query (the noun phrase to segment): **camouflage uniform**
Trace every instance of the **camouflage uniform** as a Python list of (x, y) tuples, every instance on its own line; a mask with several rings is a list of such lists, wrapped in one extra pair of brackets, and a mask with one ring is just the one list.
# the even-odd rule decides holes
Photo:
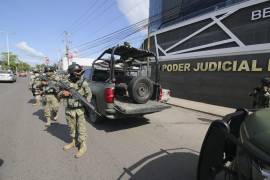
[[(82, 143), (86, 141), (87, 135), (86, 123), (85, 114), (85, 110), (83, 106), (78, 100), (72, 99), (72, 97), (66, 99), (66, 112), (65, 110), (66, 118), (67, 122), (70, 129), (70, 135), (74, 140), (76, 137), (76, 132), (78, 133), (78, 137), (77, 142)], [(69, 81), (69, 85), (76, 90), (82, 95), (90, 102), (91, 100), (92, 95), (91, 90), (88, 83), (87, 82), (82, 76), (81, 79), (75, 83)]]
[(269, 107), (270, 93), (270, 89), (266, 86), (261, 86), (263, 87), (258, 87), (253, 90), (253, 92), (249, 95), (253, 96), (253, 108), (265, 108)]
[(31, 84), (33, 96), (34, 96), (36, 101), (34, 105), (38, 105), (40, 104), (41, 96), (41, 80), (39, 78), (39, 73), (35, 73), (33, 77), (32, 75), (31, 82)]
[[(51, 120), (52, 116), (54, 116), (54, 120), (57, 120), (57, 115), (59, 107), (59, 104), (60, 102), (57, 96), (57, 95), (58, 92), (54, 91), (56, 90), (45, 85), (44, 87), (43, 85), (43, 90), (45, 97), (45, 102), (44, 115), (47, 121), (46, 126), (50, 126), (51, 124)], [(49, 81), (59, 81), (59, 77), (54, 73), (48, 73), (48, 77)]]
[(253, 89), (253, 90), (249, 95), (253, 97), (252, 106), (252, 107), (257, 109), (258, 108), (265, 108), (269, 107), (270, 95), (270, 79), (269, 77), (265, 77), (261, 79), (261, 84), (260, 86)]
[[(29, 81), (29, 89), (32, 89), (34, 81), (35, 75), (36, 74), (31, 74)], [(34, 97), (34, 94), (33, 95)]]

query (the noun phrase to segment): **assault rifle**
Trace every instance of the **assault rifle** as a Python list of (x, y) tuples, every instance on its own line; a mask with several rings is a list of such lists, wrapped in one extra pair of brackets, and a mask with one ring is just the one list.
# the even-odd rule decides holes
[(89, 103), (85, 97), (84, 97), (78, 92), (73, 88), (68, 85), (68, 83), (60, 80), (58, 81), (53, 81), (49, 80), (47, 76), (41, 75), (40, 76), (41, 81), (46, 81), (48, 83), (47, 86), (53, 89), (57, 92), (59, 92), (63, 90), (69, 91), (71, 94), (72, 98), (79, 101), (81, 104), (87, 108), (89, 108), (93, 111), (98, 115), (101, 116), (96, 110), (96, 109), (90, 102)]

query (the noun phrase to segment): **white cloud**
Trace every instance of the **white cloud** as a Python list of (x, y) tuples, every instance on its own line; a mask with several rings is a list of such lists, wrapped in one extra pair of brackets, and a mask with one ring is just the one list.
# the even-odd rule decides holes
[(149, 0), (117, 0), (119, 10), (125, 15), (128, 20), (130, 24), (133, 24), (149, 17)]
[(26, 43), (28, 42), (23, 41), (18, 43), (17, 42), (16, 47), (24, 52), (29, 56), (35, 58), (43, 59), (45, 56), (42, 52), (38, 51), (35, 49), (31, 47)]

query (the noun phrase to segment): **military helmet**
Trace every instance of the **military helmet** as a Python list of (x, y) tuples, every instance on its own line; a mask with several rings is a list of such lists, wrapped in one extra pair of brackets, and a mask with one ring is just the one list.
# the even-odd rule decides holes
[(269, 86), (270, 84), (270, 77), (265, 77), (261, 79), (262, 84), (266, 86)]
[(78, 64), (73, 64), (69, 66), (68, 69), (68, 73), (73, 75), (75, 72), (79, 73), (83, 70), (82, 66), (81, 66)]
[(32, 73), (39, 73), (39, 72), (38, 68), (34, 68), (32, 71), (34, 72)]
[(124, 42), (124, 46), (129, 47), (130, 49), (131, 45), (129, 42), (128, 42)]
[(44, 69), (45, 74), (46, 73), (49, 72), (54, 72), (55, 71), (55, 67), (53, 66), (46, 66)]

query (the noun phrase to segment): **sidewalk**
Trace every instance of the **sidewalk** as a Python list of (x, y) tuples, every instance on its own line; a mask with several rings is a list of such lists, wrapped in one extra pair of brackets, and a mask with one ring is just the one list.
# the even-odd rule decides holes
[(230, 108), (219, 106), (209, 104), (183, 99), (178, 98), (170, 97), (169, 101), (166, 103), (170, 105), (179, 107), (188, 109), (205, 113), (218, 116), (224, 116), (235, 111), (235, 109), (231, 108)]

